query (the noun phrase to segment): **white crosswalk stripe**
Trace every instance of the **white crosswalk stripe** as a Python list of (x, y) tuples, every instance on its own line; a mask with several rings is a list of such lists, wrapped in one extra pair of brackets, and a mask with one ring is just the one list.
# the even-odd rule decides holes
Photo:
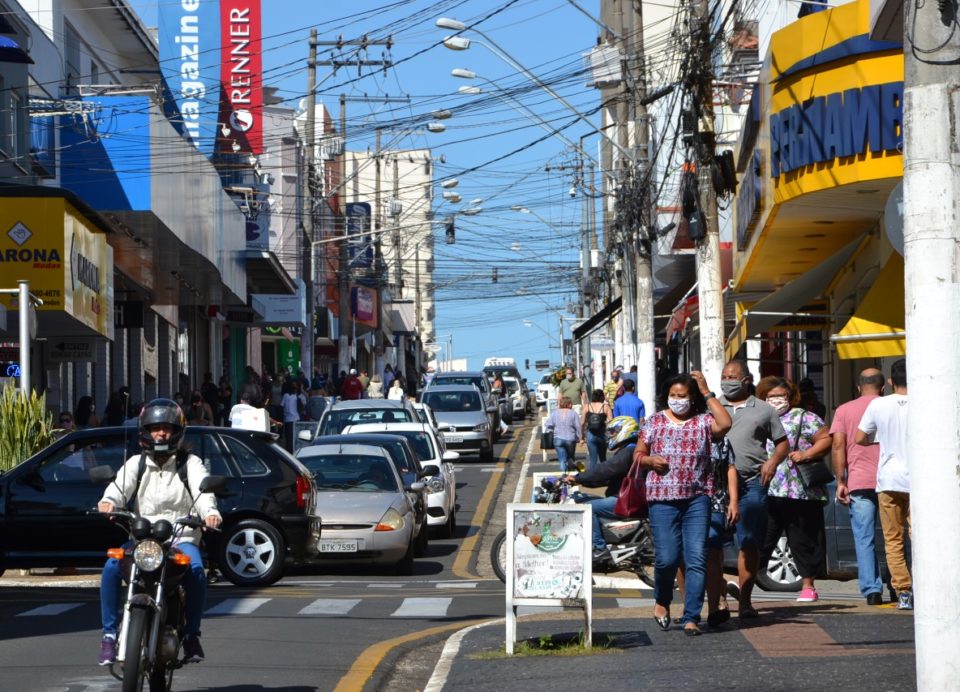
[(399, 589), (403, 588), (407, 585), (403, 583), (369, 583), (366, 588), (376, 588), (395, 589)]
[(84, 603), (54, 603), (32, 609), (18, 614), (18, 617), (53, 616), (61, 614), (79, 607)]
[(445, 617), (453, 598), (406, 598), (398, 609), (392, 613), (391, 617)]
[(475, 582), (441, 582), (436, 584), (436, 589), (476, 589), (479, 583)]
[(231, 615), (250, 614), (271, 600), (270, 598), (236, 598), (232, 599), (227, 599), (205, 611), (205, 615)]
[(362, 601), (359, 599), (317, 599), (299, 611), (298, 614), (303, 615), (345, 615)]

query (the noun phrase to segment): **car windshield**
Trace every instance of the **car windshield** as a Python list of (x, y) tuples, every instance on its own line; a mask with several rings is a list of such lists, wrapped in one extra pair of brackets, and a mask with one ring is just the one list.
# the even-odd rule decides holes
[(406, 431), (386, 430), (390, 434), (402, 435), (409, 441), (417, 456), (418, 460), (423, 461), (434, 459), (436, 457), (432, 440), (429, 434), (421, 431)]
[(519, 383), (515, 380), (505, 380), (504, 383), (507, 393), (511, 394), (511, 395), (519, 391)]
[(552, 376), (550, 375), (545, 375), (541, 378), (540, 383), (542, 385), (547, 385), (552, 384)]
[(478, 393), (474, 391), (470, 392), (466, 391), (460, 392), (432, 392), (428, 391), (424, 397), (425, 401), (435, 412), (456, 412), (476, 410), (482, 410), (480, 397)]
[(308, 447), (301, 451), (299, 461), (313, 473), (318, 489), (357, 492), (398, 491), (395, 475), (392, 471), (388, 460), (378, 456), (346, 454), (326, 454), (313, 451)]
[(433, 384), (438, 385), (474, 385), (478, 387), (482, 387), (483, 377), (463, 376), (436, 376), (433, 381)]
[(409, 412), (404, 408), (376, 409), (356, 409), (332, 410), (324, 416), (318, 435), (323, 436), (340, 434), (346, 426), (373, 423), (406, 422), (418, 422), (411, 418)]

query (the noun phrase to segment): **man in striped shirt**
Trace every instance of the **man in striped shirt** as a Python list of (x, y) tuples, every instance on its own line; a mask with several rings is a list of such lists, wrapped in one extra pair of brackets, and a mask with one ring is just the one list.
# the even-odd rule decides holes
[(621, 375), (622, 368), (618, 366), (613, 369), (611, 376), (611, 380), (604, 385), (604, 392), (608, 405), (613, 408), (618, 392), (622, 388)]

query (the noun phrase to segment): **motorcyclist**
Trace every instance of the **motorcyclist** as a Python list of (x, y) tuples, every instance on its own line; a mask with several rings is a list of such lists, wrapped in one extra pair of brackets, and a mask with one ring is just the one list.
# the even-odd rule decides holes
[(563, 477), (565, 482), (586, 487), (601, 487), (606, 485), (605, 497), (597, 497), (581, 494), (574, 497), (577, 502), (588, 502), (592, 505), (593, 518), (593, 560), (597, 562), (610, 559), (609, 549), (603, 536), (599, 518), (618, 519), (614, 511), (621, 485), (633, 462), (633, 452), (638, 438), (639, 428), (636, 420), (630, 416), (619, 416), (612, 419), (607, 425), (608, 449), (614, 454), (603, 463), (598, 464), (592, 469)]
[[(139, 418), (141, 454), (135, 454), (126, 461), (98, 503), (98, 511), (108, 513), (131, 506), (135, 513), (153, 522), (163, 518), (173, 523), (178, 518), (191, 514), (198, 514), (209, 528), (219, 528), (222, 522), (213, 493), (200, 493), (200, 484), (208, 473), (201, 459), (184, 448), (182, 443), (186, 423), (184, 413), (177, 403), (168, 399), (155, 399), (144, 406)], [(203, 531), (186, 529), (177, 542), (178, 549), (190, 556), (190, 567), (183, 580), (186, 594), (185, 614), (184, 663), (204, 660), (204, 653), (199, 641), (201, 619), (205, 599), (206, 581), (199, 543)], [(112, 558), (107, 560), (101, 576), (101, 610), (103, 633), (99, 662), (101, 666), (116, 662), (116, 642), (122, 607), (121, 576), (121, 561)]]

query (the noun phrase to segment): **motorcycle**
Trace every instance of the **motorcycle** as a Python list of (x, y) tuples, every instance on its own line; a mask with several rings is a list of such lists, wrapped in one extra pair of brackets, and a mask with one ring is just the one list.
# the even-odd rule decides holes
[[(124, 547), (108, 549), (108, 557), (121, 560), (121, 572), (127, 587), (121, 624), (118, 631), (116, 663), (110, 665), (111, 674), (122, 681), (122, 692), (142, 691), (145, 681), (150, 692), (165, 692), (171, 689), (174, 671), (182, 667), (181, 654), (186, 626), (185, 589), (182, 581), (190, 565), (190, 556), (177, 549), (177, 540), (186, 529), (204, 528), (204, 523), (198, 516), (185, 516), (172, 522), (162, 519), (152, 522), (127, 510), (116, 510), (102, 515), (115, 520), (127, 531), (130, 540)], [(225, 488), (225, 478), (217, 476), (209, 476), (201, 482), (200, 492), (215, 492)], [(96, 467), (90, 471), (90, 477), (99, 482), (112, 482), (115, 472), (109, 467)]]
[[(611, 519), (594, 517), (594, 521), (600, 521), (603, 536), (608, 545), (609, 557), (593, 561), (592, 572), (605, 574), (623, 571), (633, 572), (645, 584), (652, 587), (654, 583), (654, 546), (648, 520), (637, 518)], [(558, 479), (546, 478), (534, 490), (533, 502), (537, 503), (554, 504), (582, 500), (588, 496), (581, 493), (568, 493), (567, 486)], [(490, 553), (491, 563), (496, 575), (502, 582), (506, 583), (506, 528), (495, 537)]]

